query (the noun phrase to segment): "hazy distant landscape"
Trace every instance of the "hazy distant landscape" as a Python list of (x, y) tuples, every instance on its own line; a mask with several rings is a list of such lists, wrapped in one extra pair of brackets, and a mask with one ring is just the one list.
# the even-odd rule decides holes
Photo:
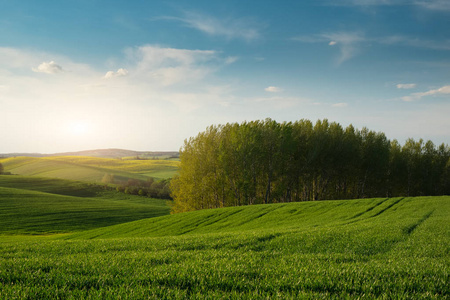
[(0, 299), (426, 299), (450, 299), (450, 1), (439, 0), (198, 1), (103, 1), (0, 1)]
[(168, 151), (155, 152), (149, 151), (137, 151), (121, 149), (98, 149), (96, 150), (88, 150), (73, 152), (56, 153), (52, 154), (32, 153), (8, 153), (0, 154), (0, 158), (16, 157), (20, 156), (29, 157), (44, 157), (67, 156), (79, 156), (96, 157), (103, 158), (132, 159), (154, 159), (175, 158), (179, 157), (179, 153), (175, 151), (170, 152)]

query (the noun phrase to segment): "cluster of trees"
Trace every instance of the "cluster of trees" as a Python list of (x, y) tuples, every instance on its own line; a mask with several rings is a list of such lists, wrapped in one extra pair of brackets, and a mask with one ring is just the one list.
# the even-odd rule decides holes
[(166, 179), (157, 181), (153, 178), (149, 178), (145, 181), (136, 179), (128, 179), (127, 181), (123, 181), (117, 180), (113, 174), (105, 174), (102, 180), (102, 183), (109, 184), (115, 184), (117, 192), (122, 192), (128, 194), (144, 196), (161, 199), (171, 199), (170, 184), (170, 179)]
[(193, 138), (186, 140), (180, 154), (181, 164), (179, 174), (171, 181), (171, 188), (174, 204), (172, 209), (173, 213), (201, 209), (267, 203), (332, 199), (345, 199), (369, 197), (435, 195), (450, 194), (450, 148), (443, 144), (437, 147), (430, 141), (408, 139), (402, 147), (397, 140), (389, 141), (383, 133), (371, 131), (366, 128), (358, 130), (351, 125), (346, 128), (337, 123), (330, 123), (326, 120), (319, 120), (314, 124), (308, 120), (302, 120), (291, 123), (279, 123), (269, 120), (211, 126)]

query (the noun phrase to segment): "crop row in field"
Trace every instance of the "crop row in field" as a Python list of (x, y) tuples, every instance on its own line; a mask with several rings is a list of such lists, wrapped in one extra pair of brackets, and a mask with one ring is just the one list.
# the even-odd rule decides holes
[[(145, 237), (150, 237), (189, 234), (202, 234), (226, 232), (240, 232), (246, 230), (300, 230), (313, 232), (318, 227), (339, 227), (344, 231), (354, 225), (359, 229), (367, 227), (384, 228), (388, 222), (398, 232), (412, 230), (417, 221), (431, 214), (437, 219), (439, 215), (446, 216), (450, 215), (449, 208), (449, 197), (420, 197), (418, 198), (396, 198), (324, 201), (318, 202), (285, 203), (224, 208), (198, 211), (142, 220), (124, 224), (77, 233), (77, 238), (87, 238), (98, 237), (102, 238)], [(347, 240), (352, 236), (357, 240), (357, 232), (349, 237), (342, 236)]]
[[(234, 220), (242, 211), (231, 214), (231, 210), (217, 210), (204, 222), (191, 225), (203, 230), (184, 232), (168, 229), (165, 234), (182, 234), (177, 236), (101, 239), (92, 235), (80, 236), (70, 240), (43, 238), (21, 242), (19, 238), (0, 244), (0, 298), (121, 298), (125, 299), (160, 298), (182, 299), (189, 298), (239, 299), (306, 298), (377, 298), (444, 299), (450, 296), (449, 285), (449, 197), (436, 198), (374, 199), (365, 204), (363, 200), (296, 204), (259, 206), (259, 216), (255, 211), (246, 219), (242, 216)], [(172, 220), (181, 229), (187, 225), (182, 219), (195, 220), (196, 212), (154, 219), (162, 221)], [(228, 227), (239, 218), (242, 222), (229, 231), (220, 226), (228, 219)], [(143, 221), (132, 223), (138, 233), (142, 226), (156, 226)], [(116, 231), (120, 226), (113, 226), (110, 230)], [(128, 231), (125, 235), (133, 236), (133, 231)], [(333, 218), (333, 211), (337, 211), (337, 217)]]

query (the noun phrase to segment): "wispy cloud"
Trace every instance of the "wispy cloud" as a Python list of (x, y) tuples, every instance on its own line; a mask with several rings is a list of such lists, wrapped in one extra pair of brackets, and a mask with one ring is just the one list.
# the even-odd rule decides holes
[(443, 11), (450, 11), (450, 1), (446, 0), (427, 0), (429, 1), (419, 0), (421, 1), (416, 1), (414, 2), (415, 4), (430, 10)]
[(332, 107), (336, 107), (340, 108), (347, 107), (348, 105), (348, 103), (346, 103), (340, 102), (342, 103), (338, 103), (332, 104)]
[(412, 83), (408, 84), (398, 84), (395, 86), (399, 89), (411, 89), (416, 87), (416, 84)]
[(335, 46), (339, 48), (340, 54), (336, 61), (337, 65), (339, 65), (355, 56), (359, 51), (359, 44), (363, 42), (367, 41), (367, 39), (362, 32), (336, 32), (334, 33), (323, 33), (310, 36), (302, 36), (294, 37), (293, 40), (309, 43), (322, 43), (327, 42), (329, 46)]
[(394, 36), (378, 37), (368, 39), (371, 41), (382, 44), (389, 45), (398, 45), (410, 47), (421, 48), (446, 51), (450, 50), (450, 40), (438, 40), (440, 41), (432, 40), (427, 40), (416, 38), (406, 37), (408, 36), (392, 35)]
[(408, 96), (402, 97), (402, 100), (408, 102), (419, 100), (424, 97), (429, 96), (446, 95), (450, 94), (450, 85), (446, 85), (448, 86), (444, 86), (438, 89), (433, 89), (425, 92), (415, 93), (412, 94)]
[(311, 103), (311, 100), (306, 98), (296, 97), (289, 97), (273, 96), (271, 97), (263, 97), (251, 98), (247, 98), (246, 101), (250, 103), (263, 103), (272, 109), (282, 109), (291, 108), (298, 105), (303, 104)]
[(179, 84), (188, 83), (202, 79), (214, 70), (214, 64), (210, 63), (216, 59), (217, 55), (217, 51), (207, 50), (195, 50), (183, 49), (167, 48), (151, 45), (147, 45), (139, 47), (127, 49), (126, 54), (135, 66), (132, 71), (137, 77), (145, 78), (150, 82), (162, 84), (164, 86), (169, 86), (175, 84)]
[(265, 91), (273, 93), (281, 92), (284, 90), (280, 88), (275, 86), (270, 86), (266, 88), (265, 87)]
[(240, 58), (236, 56), (230, 56), (225, 59), (225, 64), (232, 64), (238, 60)]
[(322, 37), (330, 41), (329, 45), (333, 46), (335, 45), (339, 47), (340, 51), (340, 56), (338, 57), (337, 64), (339, 65), (355, 56), (359, 51), (358, 44), (364, 41), (365, 39), (364, 35), (359, 32), (340, 32), (336, 33), (322, 34)]
[(248, 18), (229, 18), (221, 19), (202, 13), (190, 11), (185, 11), (182, 17), (167, 16), (158, 18), (159, 19), (172, 20), (181, 22), (186, 26), (200, 31), (212, 36), (223, 36), (229, 39), (242, 39), (248, 41), (259, 39), (261, 35), (260, 32), (260, 26), (254, 21)]
[(38, 65), (43, 59), (40, 55), (36, 55), (36, 53), (30, 53), (26, 51), (14, 48), (4, 47), (0, 47), (0, 69), (25, 69), (29, 70), (33, 66)]
[(339, 49), (340, 53), (336, 61), (337, 65), (339, 65), (351, 59), (360, 53), (362, 46), (370, 44), (375, 44), (397, 46), (420, 48), (442, 51), (450, 51), (450, 40), (427, 40), (398, 35), (375, 37), (368, 37), (362, 32), (331, 32), (327, 33), (323, 33), (307, 36), (297, 36), (292, 38), (292, 40), (307, 43), (326, 43), (330, 46), (336, 47)]
[(63, 71), (62, 67), (54, 62), (55, 61), (51, 61), (49, 62), (44, 62), (40, 64), (37, 68), (32, 68), (32, 69), (34, 72), (50, 74), (55, 74)]
[(328, 5), (337, 6), (359, 6), (363, 7), (372, 6), (416, 6), (430, 10), (437, 11), (450, 11), (450, 2), (447, 0), (343, 0), (339, 1), (331, 1), (327, 2)]

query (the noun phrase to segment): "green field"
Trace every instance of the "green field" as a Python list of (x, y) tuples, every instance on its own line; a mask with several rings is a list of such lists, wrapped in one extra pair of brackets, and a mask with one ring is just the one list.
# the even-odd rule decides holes
[(5, 171), (20, 175), (44, 177), (49, 178), (58, 178), (91, 182), (101, 182), (102, 178), (107, 174), (113, 174), (117, 180), (125, 181), (129, 179), (135, 179), (146, 180), (150, 177), (158, 179), (164, 179), (172, 177), (178, 170), (179, 161), (173, 160), (126, 160), (92, 157), (74, 156), (62, 156), (58, 157), (15, 157), (0, 159), (0, 163), (4, 166)]
[[(0, 245), (0, 299), (40, 299), (45, 298), (62, 299), (184, 299), (189, 298), (212, 299), (334, 299), (351, 298), (374, 299), (446, 299), (450, 297), (450, 196), (436, 197), (350, 200), (261, 205), (198, 211), (146, 219), (104, 227), (89, 225), (92, 229), (60, 235), (32, 236), (3, 235)], [(24, 219), (16, 219), (16, 227), (24, 227)]]
[(33, 234), (64, 233), (89, 229), (169, 214), (169, 208), (164, 200), (128, 195), (105, 189), (101, 187), (85, 183), (60, 179), (55, 179), (10, 175), (0, 175), (0, 234)]

